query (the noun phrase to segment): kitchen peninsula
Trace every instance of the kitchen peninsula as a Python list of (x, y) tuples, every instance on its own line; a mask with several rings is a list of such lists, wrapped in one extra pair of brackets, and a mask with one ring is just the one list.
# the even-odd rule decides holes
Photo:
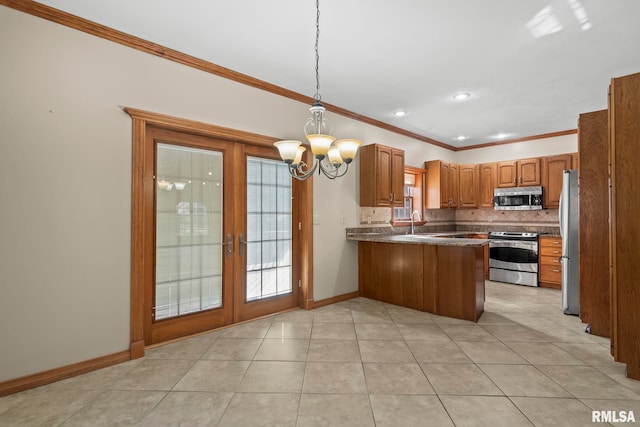
[(480, 234), (461, 232), (446, 232), (435, 234), (418, 234), (392, 235), (376, 233), (347, 233), (347, 239), (358, 241), (358, 260), (359, 292), (360, 296), (431, 313), (476, 322), (484, 311), (484, 247), (489, 242)]

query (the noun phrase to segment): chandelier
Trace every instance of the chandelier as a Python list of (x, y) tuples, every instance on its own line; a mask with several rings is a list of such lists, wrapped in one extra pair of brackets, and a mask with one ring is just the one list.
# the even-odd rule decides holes
[(311, 116), (306, 121), (304, 127), (306, 138), (310, 145), (315, 161), (311, 168), (301, 160), (306, 149), (299, 140), (284, 140), (273, 143), (278, 149), (283, 161), (288, 164), (291, 176), (299, 180), (304, 180), (312, 176), (315, 171), (321, 172), (330, 179), (341, 177), (347, 173), (349, 165), (356, 156), (361, 141), (356, 139), (337, 139), (331, 135), (332, 127), (330, 120), (322, 116), (326, 110), (321, 101), (319, 77), (319, 52), (318, 48), (319, 36), (319, 21), (320, 17), (319, 0), (316, 0), (316, 11), (315, 67), (316, 85), (316, 92), (314, 96), (314, 101), (310, 108)]

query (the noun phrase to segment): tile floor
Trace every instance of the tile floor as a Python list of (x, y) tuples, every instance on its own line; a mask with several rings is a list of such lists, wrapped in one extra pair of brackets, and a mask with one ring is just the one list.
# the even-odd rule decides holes
[(127, 425), (160, 426), (521, 426), (591, 426), (591, 410), (634, 411), (640, 423), (640, 382), (625, 378), (624, 366), (611, 360), (608, 340), (585, 334), (579, 319), (561, 313), (559, 291), (487, 282), (486, 311), (477, 324), (420, 312), (362, 298), (358, 298), (311, 311), (294, 311), (147, 350), (146, 357), (0, 399), (0, 426), (98, 426)]

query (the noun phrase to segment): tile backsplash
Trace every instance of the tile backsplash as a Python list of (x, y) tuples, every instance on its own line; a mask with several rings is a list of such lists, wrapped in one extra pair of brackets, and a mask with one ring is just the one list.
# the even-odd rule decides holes
[(489, 209), (455, 209), (455, 216), (456, 229), (459, 231), (516, 231), (546, 233), (550, 233), (555, 234), (559, 232), (559, 224), (558, 209), (549, 209), (525, 211), (505, 211)]
[(362, 226), (373, 225), (390, 225), (392, 214), (392, 208), (370, 207), (360, 207), (360, 223)]
[[(528, 231), (544, 233), (557, 233), (559, 228), (558, 209), (549, 209), (526, 211), (503, 211), (491, 209), (426, 209), (423, 214), (429, 225), (455, 225), (455, 229), (459, 231)], [(390, 226), (391, 218), (391, 208), (360, 207), (360, 225), (364, 227), (369, 226)]]

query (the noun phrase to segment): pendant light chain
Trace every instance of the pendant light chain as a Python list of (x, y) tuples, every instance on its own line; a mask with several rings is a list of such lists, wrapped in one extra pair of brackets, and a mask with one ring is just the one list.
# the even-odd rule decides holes
[(316, 28), (315, 51), (315, 57), (316, 61), (315, 65), (316, 81), (316, 92), (313, 98), (317, 101), (321, 100), (320, 90), (319, 67), (319, 43), (320, 25), (319, 27), (320, 15), (319, 0), (316, 0), (316, 7), (317, 11), (316, 20)]
[(288, 165), (289, 173), (293, 178), (301, 181), (310, 178), (316, 170), (332, 180), (344, 176), (347, 172), (350, 164), (355, 159), (358, 148), (363, 142), (356, 139), (337, 139), (331, 135), (331, 122), (328, 118), (324, 118), (323, 114), (326, 110), (321, 101), (320, 89), (319, 60), (320, 14), (319, 0), (316, 0), (316, 23), (315, 56), (316, 93), (313, 97), (314, 101), (309, 109), (311, 116), (305, 122), (303, 128), (314, 158), (313, 165), (309, 165), (302, 160), (306, 147), (298, 140), (282, 140), (274, 143), (278, 150), (283, 161)]

